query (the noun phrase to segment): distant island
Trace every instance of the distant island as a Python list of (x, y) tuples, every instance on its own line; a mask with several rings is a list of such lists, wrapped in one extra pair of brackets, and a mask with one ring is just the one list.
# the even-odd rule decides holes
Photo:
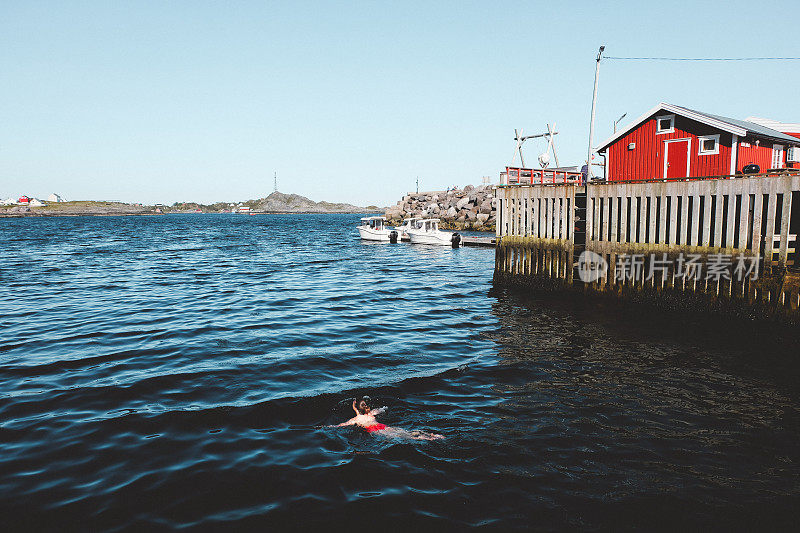
[(298, 194), (285, 194), (277, 191), (264, 198), (232, 203), (228, 202), (219, 202), (212, 204), (204, 204), (193, 202), (177, 202), (171, 205), (130, 203), (102, 201), (69, 201), (47, 202), (42, 205), (34, 205), (26, 202), (0, 206), (0, 217), (55, 216), (106, 216), (211, 213), (249, 212), (256, 213), (365, 213), (381, 212), (385, 209), (374, 205), (361, 207), (345, 203), (316, 202)]
[(203, 212), (228, 212), (232, 209), (249, 208), (251, 212), (262, 213), (361, 213), (382, 211), (383, 209), (376, 206), (361, 207), (345, 203), (316, 202), (306, 197), (295, 194), (287, 194), (276, 191), (265, 198), (250, 200), (234, 204), (226, 203), (218, 203), (207, 205), (189, 202), (185, 203), (177, 203), (170, 207), (170, 212), (195, 212), (199, 210)]

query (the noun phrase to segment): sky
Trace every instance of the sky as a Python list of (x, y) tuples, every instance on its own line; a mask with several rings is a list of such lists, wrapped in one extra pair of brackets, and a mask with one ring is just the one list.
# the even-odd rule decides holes
[[(342, 2), (132, 2), (45, 2), (5, 0), (0, 9), (0, 197), (26, 195), (43, 198), (55, 192), (69, 200), (111, 200), (147, 203), (239, 201), (270, 195), (276, 171), (279, 191), (334, 202), (389, 206), (413, 189), (440, 190), (453, 185), (479, 184), (483, 175), (496, 180), (515, 152), (514, 129), (540, 134), (548, 123), (557, 125), (556, 147), (561, 165), (582, 163), (586, 157), (596, 53), (601, 44), (610, 56), (724, 57), (799, 56), (796, 1), (752, 2), (498, 2)], [(601, 62), (594, 145), (611, 135), (615, 119), (627, 112), (624, 123), (663, 101), (737, 119), (752, 115), (800, 123), (800, 62), (642, 62), (609, 60)], [(522, 149), (529, 165), (546, 147), (545, 141), (528, 141)]]

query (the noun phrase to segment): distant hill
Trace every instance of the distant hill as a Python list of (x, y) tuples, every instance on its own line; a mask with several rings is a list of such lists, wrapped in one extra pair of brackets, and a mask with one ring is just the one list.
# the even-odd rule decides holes
[(360, 207), (345, 203), (316, 202), (300, 195), (294, 194), (285, 194), (277, 191), (264, 198), (243, 202), (242, 204), (250, 207), (253, 211), (260, 212), (301, 213), (362, 213), (373, 210), (377, 212), (376, 206)]

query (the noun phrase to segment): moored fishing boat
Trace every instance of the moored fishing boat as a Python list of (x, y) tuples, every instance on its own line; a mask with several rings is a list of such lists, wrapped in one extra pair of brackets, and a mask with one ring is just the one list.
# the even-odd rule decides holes
[(361, 219), (361, 224), (357, 228), (362, 239), (366, 240), (392, 242), (397, 242), (399, 233), (394, 229), (390, 228), (385, 225), (386, 217), (366, 217)]
[(410, 240), (408, 232), (410, 229), (414, 229), (418, 227), (423, 218), (411, 217), (403, 220), (403, 225), (395, 227), (399, 234), (401, 240), (406, 241)]
[(421, 244), (436, 245), (458, 247), (461, 245), (461, 237), (459, 233), (447, 232), (438, 229), (438, 224), (441, 219), (423, 219), (418, 222), (418, 227), (408, 230), (411, 244)]

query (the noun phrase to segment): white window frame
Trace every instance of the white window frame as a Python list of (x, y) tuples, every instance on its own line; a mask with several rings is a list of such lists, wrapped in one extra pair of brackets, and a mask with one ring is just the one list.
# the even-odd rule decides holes
[[(772, 155), (770, 168), (784, 168), (784, 156), (783, 158), (785, 148), (784, 145), (777, 144), (773, 144), (772, 149)], [(776, 163), (777, 158), (777, 165)]]
[[(714, 135), (707, 135), (698, 137), (698, 155), (708, 155), (719, 154), (719, 147), (720, 137), (719, 133)], [(714, 140), (714, 150), (703, 150), (703, 142), (707, 140)]]
[[(675, 131), (675, 114), (669, 115), (662, 115), (656, 116), (656, 135), (672, 133)], [(669, 129), (661, 130), (660, 127), (660, 121), (664, 119), (670, 119), (670, 125)]]

